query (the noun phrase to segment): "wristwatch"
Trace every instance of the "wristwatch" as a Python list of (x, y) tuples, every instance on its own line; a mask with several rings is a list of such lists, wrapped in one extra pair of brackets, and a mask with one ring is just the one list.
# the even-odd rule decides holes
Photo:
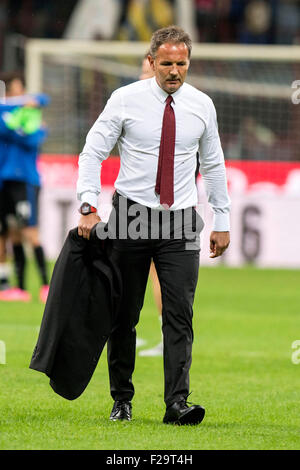
[(85, 202), (80, 206), (79, 210), (79, 214), (80, 213), (83, 215), (87, 215), (91, 213), (96, 213), (97, 211), (97, 209), (89, 204), (90, 203)]

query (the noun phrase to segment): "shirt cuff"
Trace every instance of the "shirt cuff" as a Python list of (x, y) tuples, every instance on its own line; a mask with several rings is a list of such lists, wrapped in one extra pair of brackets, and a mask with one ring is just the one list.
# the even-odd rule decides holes
[(85, 202), (96, 208), (98, 207), (98, 196), (96, 193), (92, 192), (84, 191), (86, 192), (81, 193), (80, 198), (81, 203), (83, 203)]
[(229, 213), (215, 213), (214, 216), (213, 227), (213, 231), (221, 232), (230, 231), (230, 217)]

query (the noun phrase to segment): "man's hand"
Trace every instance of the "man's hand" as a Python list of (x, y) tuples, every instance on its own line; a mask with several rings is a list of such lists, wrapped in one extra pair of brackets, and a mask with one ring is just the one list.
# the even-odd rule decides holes
[(228, 231), (224, 232), (220, 232), (212, 231), (210, 237), (210, 254), (211, 252), (210, 258), (214, 258), (219, 256), (222, 255), (229, 245), (230, 241), (230, 232)]
[(90, 234), (92, 227), (102, 220), (100, 218), (96, 213), (91, 213), (87, 215), (81, 215), (78, 225), (78, 235), (80, 236), (84, 236), (82, 237), (88, 239), (90, 238)]

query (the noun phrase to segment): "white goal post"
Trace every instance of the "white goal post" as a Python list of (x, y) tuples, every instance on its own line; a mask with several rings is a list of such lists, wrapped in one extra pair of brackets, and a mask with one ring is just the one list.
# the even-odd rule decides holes
[[(54, 55), (58, 58), (70, 55), (74, 57), (91, 57), (130, 56), (139, 58), (143, 57), (149, 46), (149, 43), (137, 42), (107, 41), (85, 40), (87, 41), (71, 40), (29, 39), (26, 44), (25, 64), (26, 80), (28, 91), (36, 93), (41, 91), (42, 83), (42, 56), (47, 55)], [(300, 63), (300, 46), (266, 46), (225, 44), (195, 43), (192, 49), (192, 59), (232, 61), (240, 60), (247, 61), (276, 62), (293, 62)], [(290, 91), (290, 84), (284, 89), (286, 93), (288, 86)], [(194, 76), (192, 80), (197, 80)]]
[[(296, 83), (300, 78), (300, 46), (277, 46), (193, 43), (191, 65), (186, 81), (211, 96), (216, 106), (225, 154), (228, 159), (267, 159), (300, 160), (298, 140), (298, 132), (300, 121), (299, 113), (292, 101)], [(84, 142), (78, 136), (84, 136), (101, 110), (113, 89), (139, 79), (142, 60), (150, 43), (115, 41), (29, 39), (26, 45), (26, 75), (27, 91), (33, 93), (42, 92), (49, 93), (53, 99), (51, 109), (45, 111), (47, 120), (53, 131), (46, 145), (46, 152), (77, 153)], [(251, 156), (251, 148), (244, 149), (245, 135), (255, 133), (254, 141), (257, 137), (256, 153)]]

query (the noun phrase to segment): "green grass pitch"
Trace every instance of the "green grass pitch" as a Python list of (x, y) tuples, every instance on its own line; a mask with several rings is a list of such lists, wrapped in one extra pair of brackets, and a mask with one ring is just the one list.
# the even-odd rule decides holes
[[(34, 296), (30, 304), (0, 303), (0, 339), (6, 344), (6, 364), (0, 364), (0, 449), (12, 450), (63, 449), (145, 450), (242, 449), (300, 449), (300, 407), (299, 392), (300, 364), (292, 362), (292, 343), (300, 338), (300, 270), (267, 270), (251, 268), (237, 269), (222, 267), (200, 269), (194, 308), (194, 341), (190, 401), (206, 407), (206, 417), (200, 425), (179, 427), (162, 423), (164, 411), (162, 357), (137, 357), (134, 381), (136, 392), (133, 402), (133, 422), (112, 423), (108, 420), (113, 402), (109, 393), (106, 354), (104, 350), (94, 375), (85, 392), (77, 400), (70, 402), (55, 394), (50, 387), (46, 376), (28, 368), (32, 352), (35, 345), (44, 306), (38, 301), (38, 281), (35, 269), (31, 263), (28, 274), (28, 286)], [(137, 331), (139, 337), (147, 340), (147, 347), (153, 347), (160, 339), (160, 327), (150, 285), (149, 284)]]

